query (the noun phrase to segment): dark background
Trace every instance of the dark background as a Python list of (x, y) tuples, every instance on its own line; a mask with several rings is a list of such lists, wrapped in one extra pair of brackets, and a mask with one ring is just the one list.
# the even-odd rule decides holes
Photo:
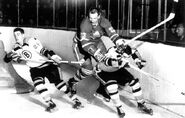
[[(87, 14), (88, 10), (91, 6), (95, 6), (101, 8), (102, 12), (102, 15), (109, 19), (115, 29), (118, 30), (120, 35), (127, 37), (133, 37), (132, 33), (127, 32), (131, 30), (135, 31), (134, 36), (138, 34), (137, 31), (142, 31), (147, 29), (155, 25), (166, 18), (169, 14), (171, 12), (173, 0), (0, 0), (0, 22), (1, 26), (9, 26), (30, 27), (47, 28), (56, 29), (71, 30), (76, 31), (81, 21)], [(185, 17), (184, 13), (185, 9), (185, 0), (179, 0), (176, 10), (176, 16), (172, 21), (167, 23), (164, 27), (162, 26), (157, 29), (157, 33), (152, 32), (145, 37), (148, 39), (157, 39), (159, 32), (168, 30), (172, 24), (185, 23)], [(162, 35), (160, 41), (166, 42), (166, 38), (164, 40)]]

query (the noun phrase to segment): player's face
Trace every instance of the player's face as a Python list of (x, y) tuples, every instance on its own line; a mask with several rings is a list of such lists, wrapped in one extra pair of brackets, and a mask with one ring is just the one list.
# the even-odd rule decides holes
[(97, 14), (99, 13), (95, 13), (91, 14), (90, 12), (89, 16), (89, 19), (92, 24), (92, 25), (96, 25), (97, 24), (100, 17), (101, 16)]
[(181, 37), (182, 36), (184, 35), (184, 27), (182, 26), (178, 26), (176, 30), (177, 36)]
[(24, 36), (25, 35), (20, 32), (21, 31), (16, 31), (15, 33), (14, 31), (14, 35), (16, 42), (17, 42), (21, 44), (23, 43)]

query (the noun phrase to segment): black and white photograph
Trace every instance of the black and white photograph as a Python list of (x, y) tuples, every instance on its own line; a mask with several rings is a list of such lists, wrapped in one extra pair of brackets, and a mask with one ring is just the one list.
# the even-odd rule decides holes
[(0, 107), (0, 118), (63, 118), (185, 118), (185, 30), (185, 0), (0, 0)]

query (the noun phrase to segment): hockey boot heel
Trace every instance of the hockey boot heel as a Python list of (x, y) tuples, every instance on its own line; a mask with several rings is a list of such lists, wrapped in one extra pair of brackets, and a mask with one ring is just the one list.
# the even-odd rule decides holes
[(51, 113), (57, 111), (58, 110), (55, 103), (51, 100), (45, 102), (49, 105), (48, 106), (46, 109), (46, 111)]
[(147, 103), (143, 102), (145, 103), (138, 103), (138, 108), (143, 112), (150, 115), (153, 115), (153, 111), (150, 107), (149, 109), (145, 104)]
[(118, 107), (116, 107), (119, 118), (124, 118), (125, 114), (125, 112), (123, 110), (123, 106), (122, 105)]

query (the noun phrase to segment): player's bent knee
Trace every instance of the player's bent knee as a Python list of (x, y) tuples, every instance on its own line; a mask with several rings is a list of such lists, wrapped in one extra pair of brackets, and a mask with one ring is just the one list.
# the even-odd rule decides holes
[(108, 81), (106, 85), (106, 88), (111, 98), (111, 99), (115, 99), (119, 98), (118, 90), (118, 86), (116, 81)]

